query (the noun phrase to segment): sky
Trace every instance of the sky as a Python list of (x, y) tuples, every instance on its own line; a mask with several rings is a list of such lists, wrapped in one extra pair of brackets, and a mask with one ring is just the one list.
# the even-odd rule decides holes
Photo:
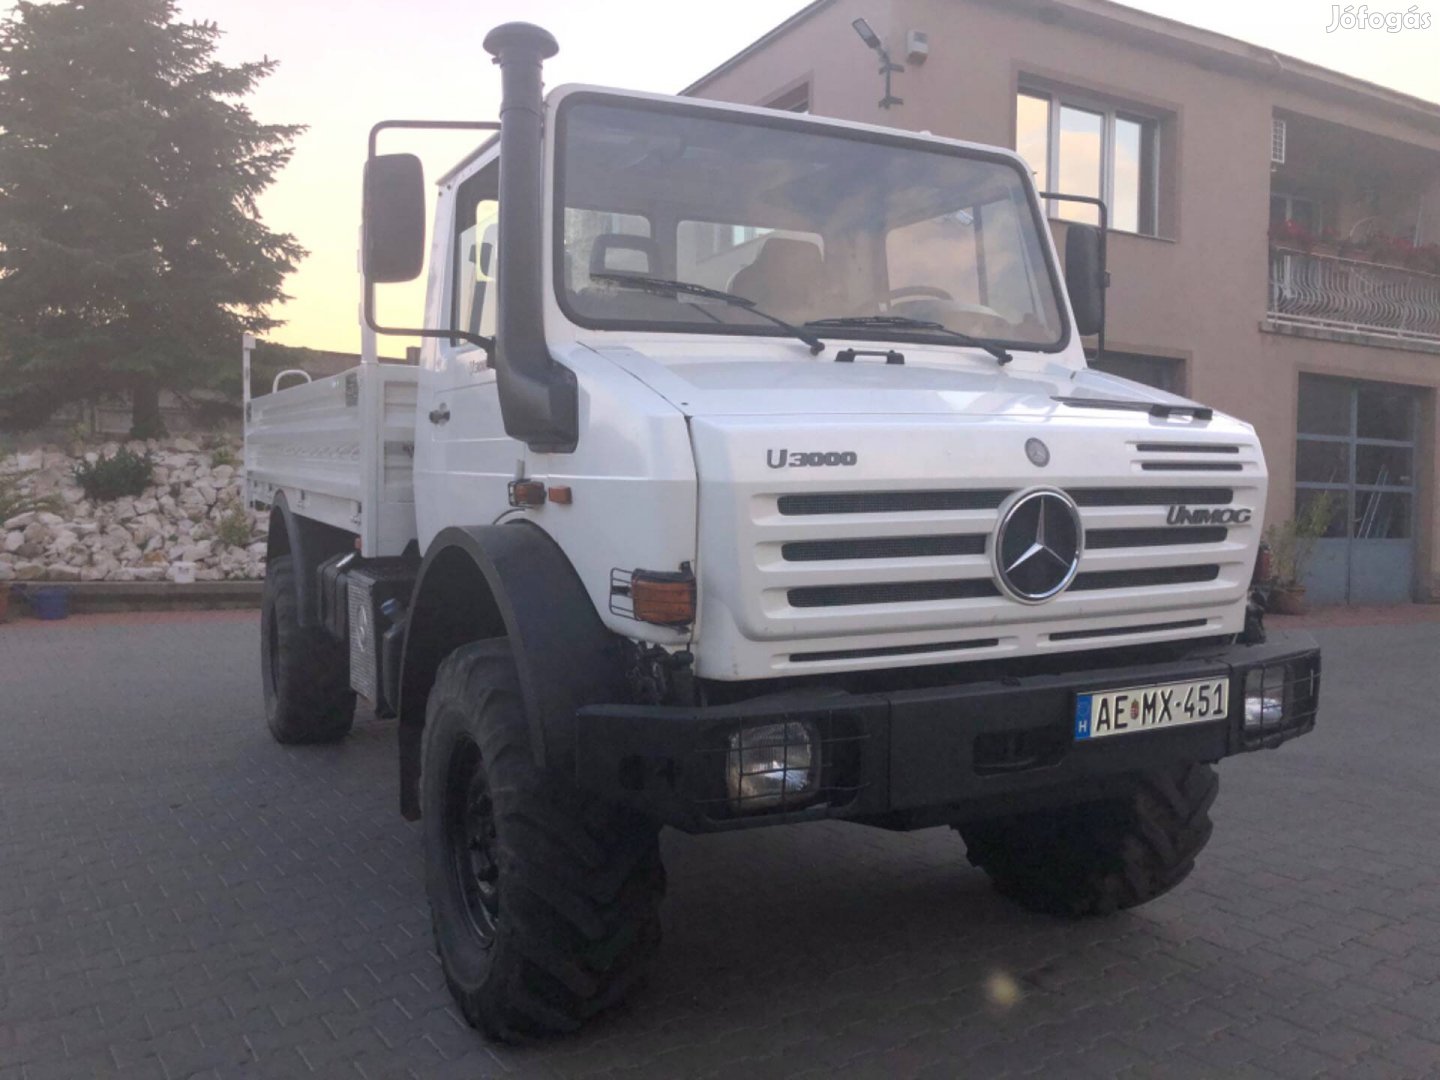
[[(547, 85), (578, 81), (673, 94), (804, 6), (802, 0), (726, 0), (722, 3), (665, 0), (179, 0), (182, 17), (215, 21), (224, 32), (220, 57), (231, 62), (269, 56), (281, 64), (250, 101), (262, 121), (308, 124), (291, 163), (260, 204), (269, 226), (294, 233), (311, 253), (285, 286), (293, 299), (271, 311), (287, 323), (268, 336), (284, 344), (358, 352), (358, 286), (355, 270), (361, 172), (369, 126), (386, 118), (495, 119), (498, 105), (498, 74), (480, 45), (491, 26), (517, 18), (541, 24), (557, 36), (562, 50), (546, 67)], [(1399, 32), (1332, 30), (1333, 5), (1323, 0), (1132, 0), (1131, 6), (1225, 34), (1440, 103), (1440, 0), (1421, 0), (1417, 12), (1434, 12), (1431, 28)], [(420, 152), (433, 179), (474, 144), (474, 136), (398, 134), (384, 148)], [(420, 319), (423, 287), (393, 286), (382, 291), (382, 314), (387, 322)], [(1405, 11), (1411, 0), (1378, 0), (1372, 11)]]

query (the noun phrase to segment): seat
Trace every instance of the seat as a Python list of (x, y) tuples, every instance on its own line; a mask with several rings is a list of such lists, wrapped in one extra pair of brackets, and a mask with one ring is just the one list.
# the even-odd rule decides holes
[(578, 291), (571, 294), (577, 310), (583, 315), (596, 318), (665, 321), (675, 317), (674, 300), (616, 286), (601, 275), (657, 276), (662, 271), (660, 248), (655, 239), (640, 235), (604, 232), (594, 238), (588, 262), (588, 283)]
[(730, 291), (755, 302), (760, 309), (788, 321), (799, 322), (824, 314), (816, 309), (823, 290), (824, 262), (820, 248), (812, 242), (786, 237), (769, 237), (763, 243), (754, 261), (736, 273), (731, 282)]
[[(592, 276), (607, 273), (627, 273), (649, 275), (660, 274), (660, 256), (659, 245), (653, 238), (634, 234), (606, 233), (595, 237), (591, 251), (589, 272)], [(618, 260), (612, 260), (611, 255), (616, 252), (629, 252), (641, 254), (645, 266), (639, 268), (617, 265)]]

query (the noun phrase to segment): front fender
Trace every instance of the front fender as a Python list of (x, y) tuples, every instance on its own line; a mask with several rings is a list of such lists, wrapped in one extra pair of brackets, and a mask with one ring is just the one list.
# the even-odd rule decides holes
[(545, 532), (527, 521), (510, 524), (446, 528), (436, 536), (422, 562), (408, 611), (400, 681), (399, 720), (402, 814), (417, 818), (421, 742), (429, 691), (441, 661), (455, 648), (475, 640), (501, 636), (509, 638), (530, 730), (532, 751), (539, 766), (573, 773), (576, 713), (583, 705), (622, 699), (624, 682), (619, 638), (604, 627), (568, 557)]

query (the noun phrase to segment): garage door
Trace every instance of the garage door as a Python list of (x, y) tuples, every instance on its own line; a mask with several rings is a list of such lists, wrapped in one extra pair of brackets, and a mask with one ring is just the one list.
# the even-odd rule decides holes
[(1415, 558), (1416, 467), (1415, 440), (1420, 392), (1407, 387), (1302, 375), (1299, 396), (1296, 478), (1296, 514), (1327, 493), (1336, 505), (1326, 537), (1319, 541), (1305, 582), (1315, 603), (1386, 603), (1412, 600)]

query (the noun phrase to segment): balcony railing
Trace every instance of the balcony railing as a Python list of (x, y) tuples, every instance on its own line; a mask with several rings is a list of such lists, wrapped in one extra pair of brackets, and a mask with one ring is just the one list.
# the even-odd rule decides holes
[(1380, 336), (1396, 339), (1440, 343), (1440, 276), (1375, 263), (1281, 247), (1271, 247), (1268, 318), (1271, 322)]

